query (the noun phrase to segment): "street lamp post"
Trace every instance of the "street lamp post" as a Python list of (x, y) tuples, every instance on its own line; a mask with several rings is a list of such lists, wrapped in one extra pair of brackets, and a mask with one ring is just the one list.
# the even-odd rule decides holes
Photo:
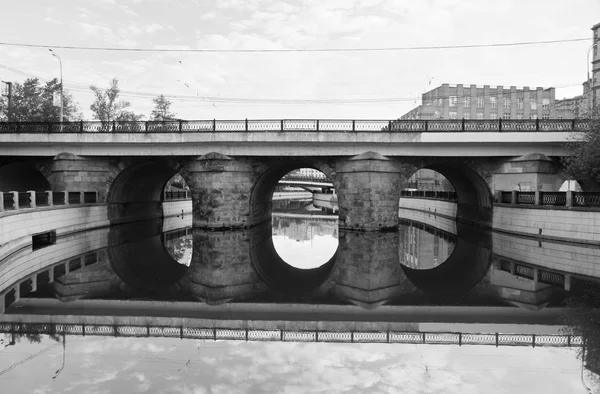
[(51, 49), (49, 49), (53, 56), (57, 58), (59, 62), (60, 68), (60, 111), (59, 120), (61, 124), (63, 121), (63, 109), (64, 105), (63, 96), (63, 82), (62, 63), (61, 58)]

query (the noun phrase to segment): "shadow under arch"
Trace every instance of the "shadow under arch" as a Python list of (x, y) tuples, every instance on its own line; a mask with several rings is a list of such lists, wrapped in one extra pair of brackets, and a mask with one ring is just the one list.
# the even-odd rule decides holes
[(107, 199), (108, 207), (108, 218), (112, 224), (122, 223), (163, 217), (162, 202), (163, 190), (169, 180), (178, 170), (176, 166), (165, 160), (158, 160), (132, 164), (121, 171), (111, 184)]
[(18, 191), (22, 192), (32, 190), (38, 192), (43, 192), (51, 189), (51, 186), (48, 180), (43, 173), (39, 171), (33, 163), (27, 162), (15, 162), (0, 166), (0, 191), (4, 192), (13, 191)]
[(111, 267), (117, 275), (124, 283), (137, 292), (152, 294), (159, 293), (167, 293), (174, 290), (177, 286), (179, 281), (187, 271), (188, 267), (175, 261), (164, 246), (162, 233), (163, 225), (162, 220), (151, 220), (111, 226), (108, 237), (109, 243), (107, 254)]
[(456, 216), (459, 221), (481, 225), (485, 227), (491, 227), (493, 210), (493, 196), (486, 180), (475, 170), (466, 164), (441, 161), (443, 162), (425, 163), (417, 168), (424, 169), (429, 169), (438, 172), (451, 182), (456, 192), (457, 198), (457, 211)]
[(290, 172), (302, 168), (312, 168), (322, 172), (333, 184), (335, 189), (337, 186), (337, 181), (335, 172), (332, 167), (320, 160), (312, 160), (309, 158), (291, 158), (286, 160), (269, 161), (265, 163), (268, 167), (267, 169), (257, 181), (252, 191), (250, 202), (250, 216), (253, 218), (271, 218), (273, 193), (277, 185), (281, 178)]
[[(449, 257), (441, 264), (431, 269), (419, 270), (402, 265), (402, 269), (405, 275), (417, 288), (433, 298), (455, 296), (459, 296), (467, 293), (482, 281), (489, 270), (492, 263), (492, 232), (466, 223), (456, 222), (456, 242), (453, 250)], [(432, 227), (419, 222), (419, 226)]]
[(338, 253), (334, 253), (331, 259), (324, 264), (318, 267), (310, 269), (302, 269), (296, 268), (286, 263), (279, 255), (274, 246), (272, 236), (272, 224), (268, 222), (254, 228), (250, 230), (250, 250), (251, 260), (255, 270), (261, 280), (270, 288), (280, 293), (293, 296), (307, 296), (317, 289), (328, 280), (336, 264)]

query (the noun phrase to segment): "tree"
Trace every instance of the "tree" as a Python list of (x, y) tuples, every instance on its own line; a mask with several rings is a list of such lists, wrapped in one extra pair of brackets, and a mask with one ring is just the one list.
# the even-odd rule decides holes
[(117, 79), (113, 78), (110, 84), (109, 88), (103, 90), (93, 85), (89, 86), (96, 98), (90, 107), (96, 118), (102, 122), (103, 130), (107, 130), (111, 127), (111, 122), (119, 122), (118, 127), (127, 129), (131, 131), (139, 131), (140, 127), (138, 124), (127, 122), (136, 122), (142, 120), (143, 115), (137, 115), (131, 111), (126, 110), (131, 106), (130, 102), (118, 99), (120, 92)]
[[(19, 121), (56, 122), (60, 121), (60, 107), (54, 105), (53, 99), (54, 95), (60, 93), (60, 83), (56, 78), (47, 82), (42, 86), (37, 78), (28, 78), (22, 84), (18, 83), (13, 83), (12, 101), (12, 121)], [(70, 121), (80, 120), (82, 116), (77, 105), (73, 100), (71, 95), (67, 91), (63, 91), (63, 121)], [(3, 96), (0, 100), (0, 117), (4, 120), (8, 120), (8, 112), (7, 99)]]
[(161, 121), (172, 120), (177, 114), (170, 112), (170, 107), (173, 103), (162, 94), (153, 99), (153, 102), (155, 106), (150, 115), (150, 120), (155, 121)]
[(591, 180), (600, 184), (600, 115), (599, 117), (600, 107), (596, 111), (592, 111), (592, 117), (590, 120), (590, 127), (584, 131), (574, 133), (570, 141), (565, 145), (569, 156), (563, 157), (563, 163), (566, 171), (577, 180), (582, 181)]

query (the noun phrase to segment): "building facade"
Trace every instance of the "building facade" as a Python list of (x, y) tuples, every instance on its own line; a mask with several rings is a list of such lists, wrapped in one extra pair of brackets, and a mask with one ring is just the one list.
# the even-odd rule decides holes
[(420, 119), (424, 120), (449, 119), (535, 119), (573, 118), (572, 111), (561, 110), (557, 111), (555, 104), (555, 89), (538, 87), (534, 89), (527, 87), (519, 89), (514, 86), (507, 88), (501, 86), (491, 87), (487, 85), (482, 86), (472, 85), (457, 85), (443, 84), (438, 87), (423, 94), (421, 105), (402, 116), (400, 120)]

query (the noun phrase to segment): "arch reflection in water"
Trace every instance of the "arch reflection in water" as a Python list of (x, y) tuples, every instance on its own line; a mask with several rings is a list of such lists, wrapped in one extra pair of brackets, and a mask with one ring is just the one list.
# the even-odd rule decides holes
[(443, 263), (452, 253), (456, 244), (456, 235), (418, 222), (401, 219), (399, 225), (399, 237), (400, 241), (399, 245), (400, 263), (405, 266), (413, 269), (422, 270), (434, 268)]
[[(163, 220), (152, 220), (111, 227), (109, 235), (109, 245), (107, 252), (110, 263), (116, 274), (122, 279), (125, 284), (141, 293), (156, 294), (164, 294), (176, 291), (177, 283), (189, 268), (184, 264), (186, 255), (191, 252), (186, 246), (191, 242), (186, 239), (188, 231), (184, 229), (178, 232), (163, 233)], [(181, 242), (177, 239), (184, 237)], [(181, 246), (173, 247), (180, 244)]]

